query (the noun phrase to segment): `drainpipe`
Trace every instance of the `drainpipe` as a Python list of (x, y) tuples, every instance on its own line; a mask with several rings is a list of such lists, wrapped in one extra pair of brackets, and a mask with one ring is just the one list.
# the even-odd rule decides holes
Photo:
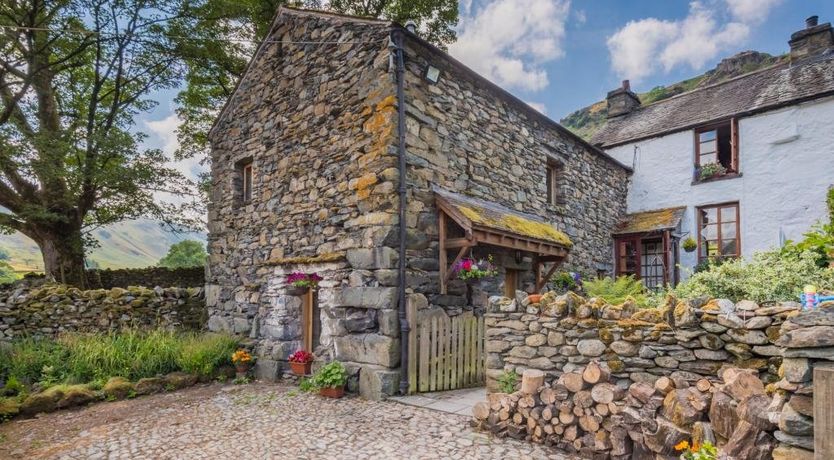
[(405, 284), (406, 276), (406, 201), (407, 196), (406, 179), (405, 120), (405, 106), (404, 85), (405, 71), (404, 64), (403, 31), (395, 28), (390, 35), (394, 46), (396, 73), (396, 91), (398, 114), (398, 121), (397, 125), (398, 139), (399, 207), (399, 251), (398, 314), (400, 326), (401, 354), (400, 362), (401, 366), (401, 377), (399, 387), (400, 394), (407, 394), (409, 387), (408, 365), (409, 359), (408, 337), (410, 329), (406, 313), (406, 288)]

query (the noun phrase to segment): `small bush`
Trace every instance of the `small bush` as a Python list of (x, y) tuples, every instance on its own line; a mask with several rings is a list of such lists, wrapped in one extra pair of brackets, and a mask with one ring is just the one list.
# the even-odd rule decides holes
[(332, 388), (345, 385), (347, 381), (347, 373), (343, 364), (337, 361), (332, 361), (319, 369), (308, 381), (312, 389)]
[(183, 344), (176, 358), (176, 364), (182, 371), (203, 376), (210, 376), (221, 366), (230, 364), (232, 355), (238, 346), (237, 340), (227, 335), (221, 334), (196, 334), (189, 337)]
[(727, 298), (734, 301), (746, 299), (758, 302), (796, 300), (806, 284), (813, 284), (820, 288), (827, 289), (834, 287), (834, 269), (818, 267), (818, 254), (812, 251), (806, 251), (799, 253), (775, 250), (756, 254), (749, 262), (738, 259), (728, 260), (719, 265), (712, 265), (705, 270), (694, 274), (671, 291), (676, 298), (692, 298), (703, 296), (718, 298)]
[(514, 371), (504, 371), (501, 375), (498, 380), (499, 388), (502, 393), (511, 393), (515, 392), (520, 376)]
[(620, 305), (630, 297), (638, 304), (645, 304), (645, 290), (641, 281), (631, 276), (620, 276), (616, 280), (609, 277), (595, 280), (588, 280), (583, 283), (583, 287), (588, 296), (600, 298), (613, 305)]

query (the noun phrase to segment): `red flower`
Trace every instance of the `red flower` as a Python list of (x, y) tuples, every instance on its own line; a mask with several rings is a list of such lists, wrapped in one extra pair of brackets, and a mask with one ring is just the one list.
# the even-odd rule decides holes
[(472, 269), (472, 265), (473, 265), (472, 261), (468, 259), (467, 259), (463, 261), (462, 262), (461, 266), (463, 270), (468, 271), (469, 271)]

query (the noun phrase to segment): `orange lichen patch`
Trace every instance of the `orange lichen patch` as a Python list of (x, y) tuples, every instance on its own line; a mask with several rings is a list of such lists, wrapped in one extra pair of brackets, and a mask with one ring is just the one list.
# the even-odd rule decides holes
[(393, 129), (392, 117), (394, 112), (394, 109), (385, 109), (376, 112), (364, 123), (363, 130), (367, 133), (374, 133), (382, 135), (390, 134)]
[(369, 106), (365, 106), (360, 114), (360, 116), (365, 117), (370, 115), (373, 111), (373, 109)]
[(616, 233), (626, 234), (627, 233), (638, 233), (669, 229), (677, 227), (685, 211), (685, 207), (676, 207), (644, 212), (635, 213), (627, 215), (624, 221), (620, 223), (616, 230)]
[(375, 173), (367, 173), (356, 180), (355, 184), (352, 186), (357, 190), (363, 190), (377, 183), (378, 179)]
[(394, 95), (389, 95), (377, 104), (376, 109), (378, 111), (384, 109), (388, 107), (392, 107), (396, 104), (396, 99)]
[(663, 314), (659, 309), (653, 308), (646, 308), (638, 311), (632, 315), (632, 319), (652, 323), (657, 323), (661, 322), (663, 318)]
[(607, 108), (607, 102), (605, 101), (599, 101), (589, 107), (589, 113), (593, 114), (597, 113), (606, 108)]
[(475, 224), (495, 228), (506, 230), (516, 234), (533, 238), (554, 242), (567, 247), (571, 247), (572, 243), (568, 236), (547, 223), (525, 218), (518, 215), (507, 214), (499, 218), (493, 218), (486, 215), (482, 209), (466, 206), (458, 206), (457, 208), (464, 216)]
[(654, 331), (668, 331), (672, 330), (672, 328), (668, 323), (662, 322), (654, 325), (653, 328)]
[(702, 307), (702, 310), (707, 311), (712, 311), (716, 312), (720, 311), (720, 307), (718, 305), (717, 299), (713, 299), (709, 301)]
[(310, 264), (332, 262), (337, 262), (345, 260), (345, 253), (341, 252), (337, 252), (335, 253), (324, 253), (313, 256), (286, 257), (269, 259), (264, 263), (267, 265), (280, 265), (303, 264)]

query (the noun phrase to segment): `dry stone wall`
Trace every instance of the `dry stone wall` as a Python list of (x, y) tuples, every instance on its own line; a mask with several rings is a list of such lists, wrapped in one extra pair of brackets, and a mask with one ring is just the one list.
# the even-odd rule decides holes
[(165, 288), (157, 287), (152, 289), (141, 287), (83, 290), (62, 285), (46, 284), (41, 286), (12, 286), (0, 291), (0, 340), (10, 340), (30, 336), (54, 336), (66, 331), (103, 332), (126, 328), (154, 328), (199, 329), (205, 326), (206, 316), (203, 288)]
[[(410, 252), (409, 267), (413, 273), (408, 287), (427, 296), (430, 303), (453, 311), (462, 305), (485, 305), (487, 299), (465, 298), (468, 288), (462, 283), (450, 283), (448, 295), (440, 295), (437, 278), (438, 260), (437, 210), (431, 190), (433, 186), (494, 202), (509, 208), (542, 217), (567, 234), (574, 244), (567, 264), (586, 273), (612, 272), (611, 234), (624, 213), (628, 170), (581, 141), (534, 110), (445, 56), (414, 40), (406, 40), (406, 146), (408, 153), (408, 181), (411, 192), (407, 220)], [(484, 257), (491, 254), (501, 259), (499, 266), (531, 273), (531, 259), (516, 260), (515, 251), (502, 251), (494, 247), (476, 248), (474, 257)], [(558, 181), (557, 204), (548, 203), (546, 174), (548, 163), (559, 163), (563, 168)], [(437, 83), (431, 83), (424, 78), (427, 66), (439, 68), (441, 72)], [(497, 285), (492, 294), (503, 292)], [(499, 284), (503, 279), (503, 271), (498, 278)]]
[(88, 281), (91, 288), (100, 289), (110, 289), (115, 287), (126, 288), (130, 286), (144, 286), (189, 287), (203, 287), (205, 283), (205, 267), (191, 267), (170, 269), (165, 267), (152, 267), (132, 269), (104, 269), (88, 270)]
[[(594, 437), (581, 437), (594, 430), (572, 431), (566, 441), (563, 434), (548, 441), (538, 410), (528, 428), (501, 424), (497, 413), (508, 405), (523, 406), (518, 398), (514, 401), (490, 399), (493, 407), (482, 410), (476, 424), (488, 430), (555, 445), (616, 458), (653, 458), (654, 454), (671, 455), (669, 448), (684, 439), (702, 439), (707, 431), (731, 458), (813, 458), (813, 367), (834, 365), (834, 304), (822, 304), (818, 310), (804, 312), (796, 301), (761, 305), (747, 301), (734, 303), (725, 299), (678, 301), (671, 299), (663, 308), (639, 310), (628, 302), (614, 307), (596, 299), (585, 299), (572, 293), (559, 296), (549, 293), (540, 297), (491, 298), (486, 316), (487, 387), (492, 393), (499, 390), (498, 379), (506, 372), (542, 371), (542, 385), (560, 390), (564, 384), (574, 392), (591, 389), (581, 376), (589, 364), (604, 368), (604, 381), (630, 393), (618, 411), (634, 426), (626, 430), (630, 440), (625, 448), (620, 435), (608, 430), (603, 443), (594, 444)], [(621, 425), (619, 417), (608, 427)], [(532, 417), (528, 406), (524, 421)], [(611, 449), (616, 438), (620, 447)], [(633, 415), (625, 407), (634, 407)]]

